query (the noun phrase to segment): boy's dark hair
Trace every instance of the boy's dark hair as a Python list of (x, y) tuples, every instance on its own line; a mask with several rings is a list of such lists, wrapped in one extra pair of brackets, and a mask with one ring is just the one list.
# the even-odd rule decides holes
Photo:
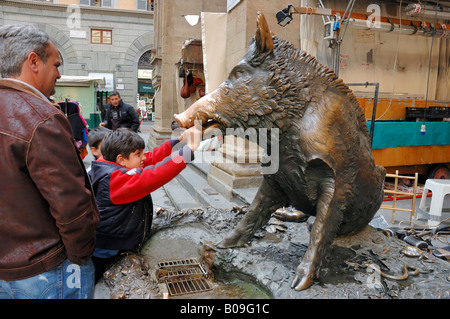
[(97, 127), (89, 131), (88, 138), (88, 143), (90, 147), (98, 148), (99, 143), (101, 142), (105, 135), (111, 131), (111, 130), (105, 127), (100, 127)]
[(119, 128), (118, 130), (112, 131), (106, 135), (103, 139), (101, 147), (101, 152), (105, 160), (112, 162), (116, 162), (116, 159), (119, 154), (127, 158), (128, 158), (131, 153), (137, 150), (145, 148), (145, 143), (141, 136), (137, 133), (130, 129), (126, 128)]

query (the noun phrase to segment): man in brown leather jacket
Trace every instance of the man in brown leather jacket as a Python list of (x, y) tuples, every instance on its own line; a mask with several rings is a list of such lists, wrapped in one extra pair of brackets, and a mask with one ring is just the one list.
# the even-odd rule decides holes
[(46, 34), (29, 25), (8, 25), (0, 27), (0, 70), (2, 78), (0, 83), (0, 180), (0, 298), (92, 298), (94, 290), (94, 271), (91, 256), (95, 247), (95, 230), (99, 220), (99, 214), (88, 177), (76, 147), (69, 122), (58, 108), (47, 100), (54, 91), (56, 80), (61, 77), (58, 68), (60, 64), (59, 52)]

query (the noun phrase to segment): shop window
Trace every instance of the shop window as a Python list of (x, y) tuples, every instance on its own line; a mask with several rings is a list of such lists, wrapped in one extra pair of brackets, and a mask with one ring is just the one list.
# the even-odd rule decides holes
[(112, 30), (111, 30), (91, 29), (91, 43), (94, 44), (107, 44), (111, 45), (112, 43)]
[(86, 6), (103, 7), (112, 7), (112, 0), (79, 0), (79, 4), (82, 5)]
[(112, 8), (113, 6), (112, 0), (102, 0), (102, 7), (108, 7)]
[(152, 0), (136, 0), (136, 8), (137, 10), (154, 11), (154, 1)]
[(141, 56), (138, 62), (138, 67), (141, 68), (152, 68), (151, 61), (152, 55), (150, 50), (148, 50)]
[(137, 0), (137, 2), (136, 6), (137, 10), (147, 10), (147, 0)]

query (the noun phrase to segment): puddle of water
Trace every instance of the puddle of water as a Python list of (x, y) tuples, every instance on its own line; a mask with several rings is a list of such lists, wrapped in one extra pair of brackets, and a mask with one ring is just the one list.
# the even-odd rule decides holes
[[(152, 268), (156, 269), (155, 267), (159, 262), (166, 261), (195, 258), (201, 261), (200, 251), (201, 245), (200, 243), (211, 236), (209, 232), (194, 224), (181, 226), (160, 231), (152, 235), (151, 239), (148, 241), (141, 252)], [(213, 288), (209, 291), (188, 294), (177, 296), (172, 296), (169, 298), (178, 299), (267, 299), (271, 298), (270, 294), (252, 282), (252, 278), (248, 275), (237, 273), (225, 273), (214, 273), (214, 279), (208, 279)]]
[(252, 283), (238, 278), (234, 278), (223, 282), (214, 280), (214, 281), (209, 280), (213, 287), (213, 289), (209, 291), (169, 297), (169, 298), (174, 299), (269, 299), (273, 298), (267, 293), (260, 288)]
[(227, 273), (221, 272), (219, 273), (214, 273), (214, 279), (209, 279), (208, 281), (212, 286), (212, 290), (204, 292), (195, 293), (170, 297), (173, 299), (272, 299), (271, 294), (252, 282), (252, 278), (242, 273)]
[(271, 299), (272, 297), (269, 292), (267, 292), (252, 282), (252, 279), (247, 275), (240, 273), (216, 273), (215, 278), (217, 281), (217, 287), (214, 288), (214, 292), (219, 295), (223, 295), (222, 299), (223, 298), (242, 299)]

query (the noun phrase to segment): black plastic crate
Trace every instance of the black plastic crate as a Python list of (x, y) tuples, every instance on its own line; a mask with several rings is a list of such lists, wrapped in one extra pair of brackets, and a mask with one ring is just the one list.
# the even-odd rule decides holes
[(426, 108), (407, 107), (405, 109), (405, 118), (408, 119), (423, 118), (425, 115)]
[(450, 117), (450, 108), (448, 107), (436, 106), (431, 106), (427, 108), (406, 107), (405, 110), (405, 119), (425, 118), (434, 119), (441, 119), (445, 118)]
[(427, 111), (426, 115), (428, 118), (428, 114), (430, 114), (430, 117), (433, 118), (445, 118), (450, 117), (450, 108), (448, 107), (434, 106), (430, 106)]

